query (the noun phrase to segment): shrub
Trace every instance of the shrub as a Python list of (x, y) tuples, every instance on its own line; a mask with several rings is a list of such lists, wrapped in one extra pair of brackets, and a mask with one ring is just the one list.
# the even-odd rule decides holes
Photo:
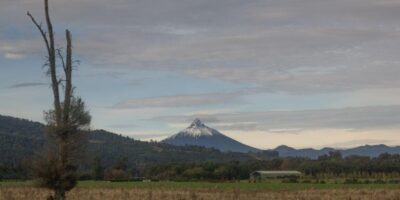
[(373, 182), (376, 184), (385, 184), (386, 182), (385, 181), (381, 179), (378, 179)]
[(125, 171), (120, 169), (110, 169), (112, 170), (107, 170), (104, 175), (104, 179), (106, 180), (113, 181), (128, 181), (130, 179), (130, 175)]
[(352, 179), (346, 179), (344, 183), (345, 184), (359, 184), (360, 183), (358, 179), (354, 178)]

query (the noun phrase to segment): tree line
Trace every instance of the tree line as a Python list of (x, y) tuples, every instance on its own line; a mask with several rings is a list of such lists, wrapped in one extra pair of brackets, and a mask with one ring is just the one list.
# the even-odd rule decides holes
[(297, 170), (303, 173), (305, 177), (317, 179), (330, 178), (400, 178), (400, 155), (396, 154), (392, 155), (386, 153), (374, 158), (363, 156), (353, 156), (343, 157), (340, 152), (330, 152), (329, 154), (321, 156), (317, 159), (299, 158), (276, 158), (269, 160), (261, 160), (235, 161), (219, 163), (212, 162), (196, 163), (179, 163), (153, 166), (145, 171), (144, 174), (146, 177), (158, 180), (209, 180), (213, 181), (234, 180), (238, 180), (249, 179), (249, 174), (254, 171), (261, 170)]
[[(154, 164), (136, 163), (127, 157), (121, 157), (115, 160), (114, 164), (106, 166), (101, 157), (96, 157), (90, 161), (85, 167), (81, 167), (77, 174), (77, 179), (86, 180), (103, 180), (122, 181), (147, 179), (156, 180), (187, 181), (229, 181), (249, 179), (249, 174), (254, 171), (261, 170), (297, 170), (303, 173), (305, 177), (317, 179), (332, 178), (377, 178), (381, 179), (390, 178), (400, 178), (400, 154), (381, 154), (380, 156), (372, 158), (365, 156), (353, 156), (343, 157), (340, 152), (330, 152), (329, 154), (320, 156), (319, 159), (299, 158), (274, 158), (267, 160), (260, 160), (254, 159), (244, 160), (218, 161), (192, 162), (173, 162), (166, 164), (152, 163)], [(17, 165), (0, 165), (0, 179), (6, 179), (11, 177), (14, 179), (28, 179), (32, 178), (24, 166), (16, 164)]]

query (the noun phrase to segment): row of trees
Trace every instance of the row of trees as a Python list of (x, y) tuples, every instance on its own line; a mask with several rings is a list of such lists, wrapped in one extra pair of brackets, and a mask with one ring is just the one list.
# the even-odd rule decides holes
[[(372, 158), (364, 156), (354, 156), (344, 157), (338, 152), (331, 152), (330, 154), (321, 156), (315, 160), (304, 158), (276, 158), (269, 160), (256, 160), (219, 162), (197, 162), (193, 163), (185, 162), (165, 164), (141, 164), (131, 165), (127, 157), (118, 158), (113, 165), (107, 167), (102, 159), (97, 157), (85, 167), (81, 167), (76, 174), (76, 179), (107, 180), (131, 180), (139, 177), (157, 180), (174, 180), (179, 181), (188, 180), (192, 180), (196, 181), (201, 180), (210, 181), (239, 180), (248, 179), (251, 172), (258, 170), (297, 170), (303, 172), (305, 176), (316, 179), (335, 178), (377, 178), (381, 179), (388, 178), (400, 178), (400, 155), (396, 154), (392, 155), (388, 154), (382, 154), (376, 158)], [(22, 165), (0, 165), (0, 179), (15, 178), (29, 179), (30, 175)]]
[(251, 172), (258, 170), (297, 170), (303, 172), (307, 177), (319, 179), (322, 178), (378, 178), (393, 177), (400, 178), (400, 155), (381, 154), (379, 157), (373, 158), (362, 156), (351, 156), (343, 158), (340, 152), (332, 152), (328, 155), (324, 155), (315, 160), (303, 158), (277, 158), (270, 160), (251, 160), (244, 162), (235, 161), (222, 163), (207, 162), (205, 163), (188, 163), (161, 165), (155, 166), (148, 169), (144, 172), (145, 176), (150, 178), (164, 180), (233, 180), (248, 179)]

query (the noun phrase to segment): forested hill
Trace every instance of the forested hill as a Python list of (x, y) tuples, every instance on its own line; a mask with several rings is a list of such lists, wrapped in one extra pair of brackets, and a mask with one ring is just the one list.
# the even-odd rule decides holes
[(35, 150), (39, 148), (43, 143), (43, 136), (42, 132), (44, 128), (43, 124), (22, 119), (0, 115), (0, 164), (6, 165), (7, 164), (18, 165), (22, 159), (31, 156)]
[[(250, 154), (230, 152), (221, 152), (215, 149), (195, 146), (177, 146), (153, 142), (144, 142), (102, 130), (95, 130), (88, 133), (88, 146), (84, 166), (89, 166), (93, 161), (95, 157), (100, 158), (102, 165), (106, 168), (115, 164), (118, 160), (125, 159), (129, 166), (144, 167), (150, 165), (162, 163), (183, 162), (193, 162), (212, 161), (221, 162), (235, 160), (263, 159), (271, 156), (277, 156), (277, 152), (269, 152), (267, 151), (255, 154)], [(43, 124), (22, 119), (0, 115), (0, 167), (20, 166), (21, 161), (30, 157), (41, 147), (44, 142), (43, 131), (45, 127)]]
[(388, 146), (381, 144), (379, 145), (366, 145), (353, 148), (345, 149), (324, 148), (320, 149), (307, 148), (303, 149), (296, 149), (283, 145), (278, 147), (272, 150), (279, 152), (279, 157), (303, 157), (313, 159), (317, 159), (321, 156), (327, 155), (331, 152), (336, 151), (341, 152), (342, 156), (346, 157), (354, 155), (360, 156), (377, 157), (382, 154), (386, 153), (391, 154), (400, 154), (400, 146)]

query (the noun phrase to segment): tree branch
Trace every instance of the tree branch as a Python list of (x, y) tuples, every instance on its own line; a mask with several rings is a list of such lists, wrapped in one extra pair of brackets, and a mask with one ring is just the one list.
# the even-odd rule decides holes
[(67, 72), (67, 69), (65, 63), (64, 58), (62, 54), (61, 49), (57, 49), (57, 53), (59, 58), (60, 58), (62, 66), (66, 75)]
[(49, 54), (50, 52), (50, 48), (46, 33), (43, 29), (41, 24), (38, 23), (32, 15), (28, 12), (27, 13), (27, 14), (30, 18), (31, 20), (37, 28), (41, 34), (46, 46), (46, 48), (48, 52)]

